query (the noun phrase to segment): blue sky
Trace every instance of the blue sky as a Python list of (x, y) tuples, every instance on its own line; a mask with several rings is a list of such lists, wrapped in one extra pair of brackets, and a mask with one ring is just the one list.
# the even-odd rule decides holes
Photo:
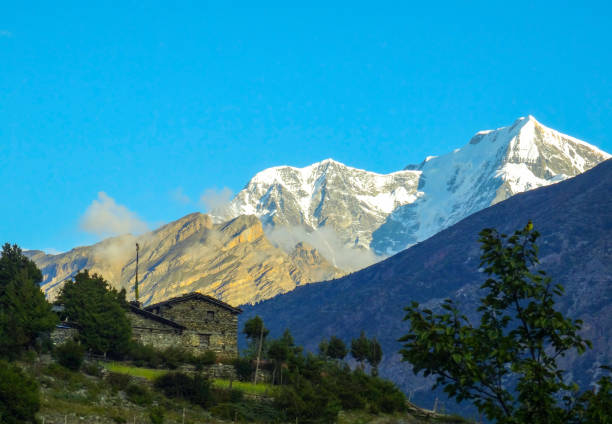
[(127, 218), (145, 222), (151, 228), (205, 207), (197, 201), (205, 190), (240, 190), (257, 171), (277, 165), (303, 166), (330, 157), (352, 166), (385, 173), (462, 146), (478, 130), (510, 125), (517, 117), (531, 114), (544, 124), (612, 151), (610, 128), (612, 120), (612, 28), (612, 6), (607, 2), (353, 2), (309, 2), (309, 7), (287, 7), (285, 1), (254, 8), (251, 2), (121, 2), (88, 7), (87, 2), (6, 2), (0, 14), (0, 239), (17, 243), (24, 247), (63, 250), (98, 240), (105, 232), (84, 224), (93, 209), (107, 207)]

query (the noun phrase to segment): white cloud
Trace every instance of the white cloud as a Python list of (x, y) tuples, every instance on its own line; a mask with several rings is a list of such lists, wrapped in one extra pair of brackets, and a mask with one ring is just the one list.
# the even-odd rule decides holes
[(280, 226), (278, 227), (266, 227), (265, 232), (269, 240), (288, 253), (292, 252), (298, 242), (305, 242), (316, 248), (322, 256), (326, 258), (331, 264), (344, 271), (355, 271), (366, 267), (383, 259), (369, 250), (354, 248), (343, 243), (341, 239), (331, 227), (323, 227), (313, 231), (307, 231), (304, 227), (296, 226), (292, 227)]
[(209, 189), (205, 190), (200, 197), (199, 201), (202, 206), (206, 209), (206, 212), (211, 213), (216, 211), (218, 212), (222, 211), (228, 205), (231, 200), (232, 196), (232, 192), (229, 188), (225, 187), (220, 190), (214, 189)]
[(148, 230), (147, 224), (143, 221), (133, 212), (129, 210), (124, 206), (116, 203), (115, 200), (103, 192), (98, 192), (98, 198), (92, 201), (81, 220), (80, 224), (80, 228), (85, 231), (102, 237), (106, 237), (130, 233), (137, 234), (142, 233)]
[(170, 194), (171, 198), (177, 203), (184, 205), (190, 204), (192, 202), (191, 201), (190, 197), (185, 194), (182, 188), (183, 187), (177, 187), (177, 188), (171, 191)]

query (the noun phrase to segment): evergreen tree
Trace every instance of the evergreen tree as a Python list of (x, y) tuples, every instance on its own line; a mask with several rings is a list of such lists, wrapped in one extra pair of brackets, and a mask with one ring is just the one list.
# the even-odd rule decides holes
[[(336, 336), (331, 336), (328, 342), (325, 340), (321, 342), (323, 346), (322, 354), (332, 359), (343, 360), (346, 356), (348, 352), (347, 348), (345, 344), (341, 339)], [(321, 351), (321, 344), (320, 349)]]
[(365, 335), (364, 331), (361, 331), (360, 337), (356, 339), (352, 339), (351, 344), (351, 354), (354, 359), (359, 362), (360, 366), (363, 371), (364, 367), (364, 362), (367, 358), (370, 350), (370, 342)]
[(367, 362), (371, 365), (371, 372), (372, 376), (378, 376), (378, 367), (382, 359), (383, 354), (381, 345), (374, 337), (369, 343), (369, 349), (366, 358)]
[(40, 288), (42, 274), (33, 261), (26, 257), (18, 246), (6, 243), (3, 247), (0, 259), (0, 356), (14, 357), (27, 348), (35, 345), (37, 337), (44, 333), (52, 330), (57, 322), (57, 316), (52, 312), (51, 308)]
[(125, 298), (125, 290), (119, 291), (109, 286), (102, 276), (95, 274), (91, 275), (85, 270), (76, 275), (73, 280), (65, 283), (56, 302), (63, 305), (65, 315), (79, 324), (82, 328), (79, 334), (80, 341), (89, 349), (97, 353), (108, 353), (118, 357), (128, 351), (131, 334), (131, 325), (126, 315), (127, 304)]

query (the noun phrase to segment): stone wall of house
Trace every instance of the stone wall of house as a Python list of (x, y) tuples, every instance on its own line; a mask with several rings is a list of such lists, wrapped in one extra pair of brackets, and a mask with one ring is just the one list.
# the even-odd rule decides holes
[(62, 327), (58, 326), (53, 329), (50, 334), (50, 339), (53, 345), (58, 346), (63, 344), (70, 340), (74, 340), (80, 332), (76, 328), (66, 327)]
[(184, 344), (183, 335), (179, 329), (154, 320), (130, 311), (127, 315), (132, 325), (132, 338), (137, 341), (145, 345), (153, 346), (158, 349), (164, 349), (171, 347), (181, 346)]
[[(190, 349), (198, 351), (213, 350), (219, 357), (230, 358), (238, 356), (237, 339), (238, 320), (237, 315), (225, 308), (206, 301), (195, 299), (190, 299), (184, 301), (162, 305), (151, 312), (189, 328), (184, 333), (185, 343)], [(201, 346), (196, 346), (196, 341), (199, 337)], [(203, 342), (208, 338), (208, 344)]]

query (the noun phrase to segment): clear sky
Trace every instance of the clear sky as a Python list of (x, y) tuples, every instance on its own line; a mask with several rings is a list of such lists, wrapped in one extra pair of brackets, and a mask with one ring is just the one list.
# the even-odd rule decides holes
[(90, 243), (121, 228), (97, 228), (90, 217), (108, 212), (151, 228), (205, 207), (198, 200), (202, 194), (224, 189), (238, 192), (257, 171), (276, 165), (304, 166), (329, 157), (355, 167), (385, 173), (465, 145), (475, 131), (509, 125), (520, 116), (531, 114), (546, 125), (612, 152), (612, 7), (609, 2), (469, 2), (307, 2), (308, 8), (287, 7), (287, 2), (103, 2), (96, 8), (85, 2), (3, 2), (0, 17), (0, 242), (11, 241), (27, 248), (66, 250), (77, 245)]

